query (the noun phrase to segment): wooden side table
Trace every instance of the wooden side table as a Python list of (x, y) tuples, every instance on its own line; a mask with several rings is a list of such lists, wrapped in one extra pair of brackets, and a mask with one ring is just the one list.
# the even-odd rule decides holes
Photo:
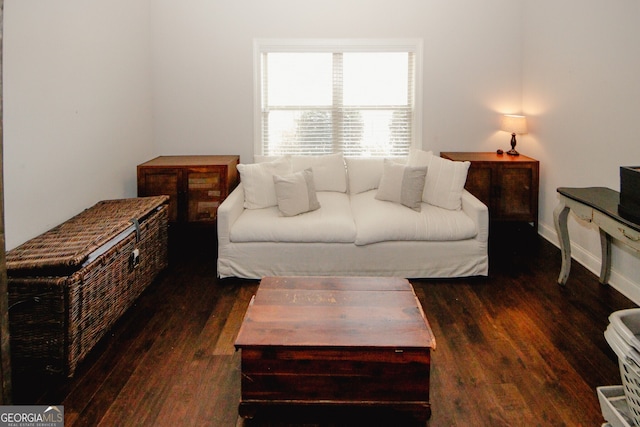
[(523, 155), (513, 156), (491, 152), (442, 152), (441, 157), (455, 161), (471, 161), (465, 188), (488, 206), (491, 221), (516, 221), (531, 222), (537, 231), (538, 215), (539, 177), (539, 161)]
[(238, 184), (238, 173), (236, 167), (239, 162), (239, 155), (204, 155), (200, 156), (192, 155), (190, 156), (160, 156), (137, 166), (137, 180), (138, 196), (166, 195), (170, 196), (169, 207), (169, 222), (174, 223), (198, 223), (205, 224), (215, 222), (218, 206)]

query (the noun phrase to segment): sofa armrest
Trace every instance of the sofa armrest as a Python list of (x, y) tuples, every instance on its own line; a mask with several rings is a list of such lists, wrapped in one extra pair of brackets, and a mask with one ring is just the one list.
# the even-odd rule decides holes
[(466, 190), (463, 190), (462, 197), (462, 210), (473, 220), (476, 225), (478, 232), (476, 239), (482, 242), (488, 242), (489, 230), (489, 215), (487, 206)]
[(242, 183), (240, 183), (219, 206), (217, 212), (217, 226), (218, 242), (219, 246), (230, 242), (230, 230), (234, 223), (244, 210), (244, 191)]

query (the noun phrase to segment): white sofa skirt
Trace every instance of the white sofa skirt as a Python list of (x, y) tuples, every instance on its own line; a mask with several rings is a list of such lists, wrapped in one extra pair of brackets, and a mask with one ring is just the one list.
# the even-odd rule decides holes
[(462, 208), (476, 224), (478, 232), (474, 238), (454, 241), (389, 241), (358, 246), (352, 243), (231, 242), (230, 237), (231, 226), (243, 211), (244, 194), (241, 184), (225, 201), (218, 210), (218, 250), (217, 273), (220, 278), (231, 277), (258, 279), (267, 276), (381, 276), (411, 278), (446, 278), (488, 275), (488, 212), (486, 206), (468, 192), (463, 191)]
[(400, 242), (384, 242), (361, 246), (350, 243), (270, 243), (266, 242), (244, 243), (231, 243), (224, 247), (218, 259), (218, 277), (237, 277), (257, 279), (267, 276), (386, 276), (409, 278), (443, 278), (488, 275), (488, 260), (486, 243), (480, 244), (476, 239), (450, 242), (418, 242), (414, 241)]

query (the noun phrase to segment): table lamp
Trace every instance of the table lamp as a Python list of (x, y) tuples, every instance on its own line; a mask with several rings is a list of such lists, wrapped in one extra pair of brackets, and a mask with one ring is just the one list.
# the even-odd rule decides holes
[(515, 150), (516, 142), (516, 134), (527, 134), (527, 125), (525, 116), (517, 115), (504, 115), (502, 119), (501, 126), (502, 131), (510, 132), (512, 136), (510, 143), (511, 145), (511, 149), (506, 154), (516, 156), (520, 154)]

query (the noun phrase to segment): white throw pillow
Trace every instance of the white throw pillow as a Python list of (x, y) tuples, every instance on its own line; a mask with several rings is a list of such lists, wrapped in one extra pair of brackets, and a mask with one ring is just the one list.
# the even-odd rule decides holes
[(314, 182), (316, 191), (329, 191), (346, 192), (347, 187), (345, 163), (342, 153), (338, 153), (327, 155), (309, 155), (303, 156), (301, 155), (291, 156), (292, 171), (296, 172), (311, 168), (313, 169)]
[(320, 206), (316, 194), (312, 169), (308, 168), (309, 169), (284, 176), (273, 175), (273, 179), (277, 200), (278, 207), (283, 216), (293, 216), (318, 209)]
[(389, 201), (399, 203), (417, 211), (421, 211), (421, 204), (427, 171), (427, 167), (412, 167), (396, 163), (389, 159), (385, 159), (383, 174), (375, 198), (379, 200)]
[(278, 205), (277, 201), (273, 179), (273, 175), (286, 175), (291, 173), (291, 165), (289, 157), (284, 157), (270, 162), (249, 164), (239, 164), (237, 167), (244, 190), (245, 198), (244, 203), (244, 207), (248, 209), (259, 209)]
[(423, 201), (430, 204), (451, 210), (457, 210), (461, 209), (461, 199), (470, 163), (467, 161), (463, 162), (453, 161), (436, 156), (431, 151), (412, 150), (409, 155), (408, 165), (413, 166), (427, 166), (427, 171), (426, 180), (423, 193)]

